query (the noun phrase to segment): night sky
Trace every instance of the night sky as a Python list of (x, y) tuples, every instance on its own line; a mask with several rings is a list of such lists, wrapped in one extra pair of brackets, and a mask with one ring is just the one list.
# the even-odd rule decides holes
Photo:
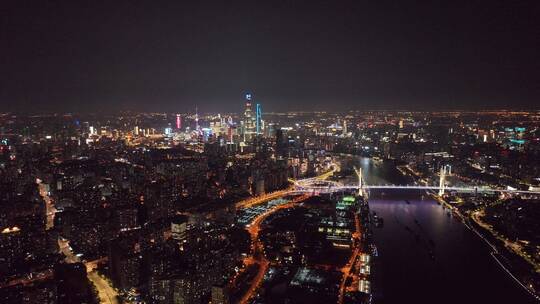
[(267, 111), (395, 109), (417, 110), (506, 108), (539, 109), (540, 96), (540, 1), (457, 1), (286, 1), (143, 1), (87, 1), (85, 6), (76, 1), (27, 1), (7, 0), (2, 2), (0, 11), (0, 111), (98, 111), (119, 110), (192, 112), (196, 104), (201, 111), (241, 111), (245, 91), (251, 91)]

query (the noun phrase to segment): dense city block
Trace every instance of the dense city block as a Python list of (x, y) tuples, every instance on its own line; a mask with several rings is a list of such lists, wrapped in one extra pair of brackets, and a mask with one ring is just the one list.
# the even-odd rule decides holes
[[(540, 227), (537, 220), (540, 208), (540, 112), (348, 112), (262, 113), (260, 104), (252, 104), (252, 96), (247, 94), (244, 114), (167, 113), (63, 114), (29, 116), (8, 113), (1, 116), (0, 175), (1, 180), (0, 243), (0, 295), (3, 303), (324, 303), (369, 303), (385, 290), (376, 280), (378, 252), (373, 236), (386, 220), (369, 209), (368, 196), (385, 195), (392, 185), (365, 181), (358, 163), (367, 159), (375, 165), (386, 163), (399, 170), (409, 186), (426, 187), (420, 194), (436, 198), (445, 209), (492, 245), (500, 265), (534, 296), (540, 286)], [(436, 246), (430, 238), (425, 248)], [(405, 226), (418, 239), (422, 236)], [(429, 255), (435, 258), (435, 251), (429, 248)]]

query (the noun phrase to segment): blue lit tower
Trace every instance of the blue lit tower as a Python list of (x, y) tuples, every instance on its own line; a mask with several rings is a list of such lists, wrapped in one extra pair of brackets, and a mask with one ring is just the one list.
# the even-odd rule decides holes
[(256, 106), (256, 131), (257, 135), (260, 135), (262, 132), (261, 127), (262, 129), (262, 109), (261, 104), (257, 103)]

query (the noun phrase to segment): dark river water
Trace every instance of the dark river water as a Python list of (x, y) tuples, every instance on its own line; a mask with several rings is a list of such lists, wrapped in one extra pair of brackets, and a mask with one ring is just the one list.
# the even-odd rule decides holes
[[(373, 290), (375, 303), (536, 303), (497, 263), (490, 254), (490, 248), (480, 238), (423, 192), (395, 192), (387, 191), (383, 195), (380, 191), (371, 193), (369, 201), (371, 210), (384, 219), (383, 227), (374, 229), (374, 241), (378, 249), (379, 255), (374, 264)], [(368, 159), (360, 159), (360, 165), (363, 169), (363, 174), (368, 184), (388, 183), (405, 184), (406, 180), (391, 163), (376, 164)]]

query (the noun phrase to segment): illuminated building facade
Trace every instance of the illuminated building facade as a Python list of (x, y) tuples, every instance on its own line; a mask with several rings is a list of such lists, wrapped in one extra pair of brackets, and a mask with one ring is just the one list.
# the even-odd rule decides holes
[(262, 111), (261, 104), (257, 103), (256, 106), (256, 134), (258, 135), (262, 134)]
[(181, 129), (181, 118), (180, 114), (176, 114), (176, 129), (179, 129), (177, 130)]
[(252, 96), (249, 92), (245, 97), (246, 101), (244, 114), (243, 125), (243, 133), (244, 141), (250, 141), (253, 135), (256, 131), (255, 122), (255, 117), (253, 116), (252, 105)]

